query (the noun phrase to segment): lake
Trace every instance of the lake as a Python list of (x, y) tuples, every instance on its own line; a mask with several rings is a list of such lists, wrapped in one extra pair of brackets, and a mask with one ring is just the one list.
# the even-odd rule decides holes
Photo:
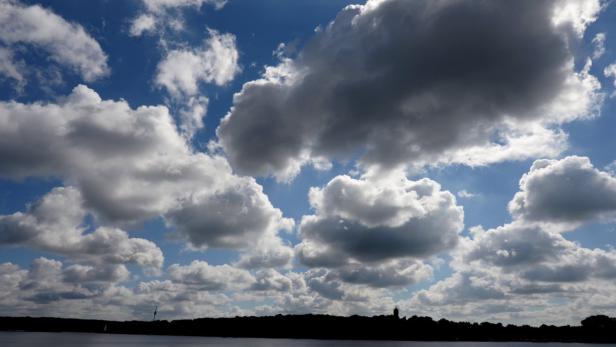
[(529, 346), (570, 347), (598, 346), (590, 344), (560, 343), (545, 343), (503, 342), (425, 342), (371, 341), (348, 341), (314, 340), (270, 339), (252, 338), (225, 338), (203, 337), (164, 336), (128, 335), (98, 334), (88, 333), (41, 333), (19, 332), (0, 332), (0, 346), (5, 347), (83, 346), (94, 347), (130, 346), (141, 347), (194, 347), (207, 347), (211, 346), (232, 347), (246, 346), (255, 347), (322, 347), (326, 346), (341, 347), (370, 347), (374, 346), (395, 347), (468, 347), (474, 346), (487, 347), (525, 347)]

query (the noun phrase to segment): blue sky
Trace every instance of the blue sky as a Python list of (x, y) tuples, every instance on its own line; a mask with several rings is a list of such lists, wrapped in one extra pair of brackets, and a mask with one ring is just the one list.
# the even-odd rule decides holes
[(0, 0), (0, 103), (0, 250), (0, 287), (8, 294), (0, 299), (0, 314), (147, 319), (152, 305), (160, 305), (160, 318), (283, 313), (382, 314), (397, 304), (405, 315), (422, 314), (463, 320), (574, 323), (587, 314), (616, 314), (616, 296), (610, 293), (616, 273), (616, 155), (615, 119), (616, 7), (600, 0), (479, 4), (471, 0), (437, 5), (422, 1), (286, 1), (212, 0), (50, 1)]

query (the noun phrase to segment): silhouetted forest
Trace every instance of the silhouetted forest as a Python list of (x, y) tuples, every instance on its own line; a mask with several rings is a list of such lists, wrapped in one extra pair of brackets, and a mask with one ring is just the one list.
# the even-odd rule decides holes
[(507, 325), (488, 323), (453, 322), (443, 319), (436, 321), (429, 317), (399, 318), (395, 316), (376, 316), (372, 317), (358, 316), (342, 317), (326, 315), (277, 315), (264, 317), (206, 318), (187, 320), (127, 321), (123, 322), (113, 321), (51, 318), (13, 317), (0, 317), (0, 330), (9, 331), (72, 332), (88, 332), (122, 334), (183, 335), (202, 336), (334, 339), (414, 340), (463, 341), (501, 341), (616, 342), (616, 319), (601, 315), (588, 317), (582, 321), (580, 326), (553, 326), (543, 325), (539, 327)]

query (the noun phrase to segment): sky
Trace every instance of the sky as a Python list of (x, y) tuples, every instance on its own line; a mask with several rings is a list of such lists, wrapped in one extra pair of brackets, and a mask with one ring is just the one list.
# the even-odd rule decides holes
[(574, 324), (591, 314), (616, 315), (616, 15), (614, 3), (600, 0), (505, 1), (447, 0), (292, 0), (204, 0), (54, 1), (0, 0), (0, 315), (149, 320), (158, 305), (158, 319), (310, 313), (388, 315), (396, 305), (402, 316), (423, 315), (454, 320), (536, 324)]

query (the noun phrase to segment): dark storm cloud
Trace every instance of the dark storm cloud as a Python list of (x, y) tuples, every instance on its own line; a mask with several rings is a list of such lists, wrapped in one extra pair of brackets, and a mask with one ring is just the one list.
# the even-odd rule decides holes
[(580, 90), (575, 110), (561, 108), (562, 114), (549, 115), (560, 94), (581, 84), (571, 64), (570, 40), (577, 39), (574, 22), (561, 21), (559, 25), (554, 24), (556, 1), (430, 1), (390, 0), (369, 2), (364, 6), (350, 6), (341, 11), (333, 22), (316, 34), (295, 59), (284, 59), (279, 66), (267, 68), (263, 79), (246, 83), (241, 92), (235, 95), (233, 107), (216, 131), (232, 165), (241, 172), (260, 175), (273, 174), (287, 178), (297, 172), (299, 166), (310, 158), (348, 159), (362, 152), (363, 163), (385, 167), (436, 160), (468, 160), (442, 158), (452, 151), (489, 144), (490, 138), (507, 121), (510, 126), (524, 121), (555, 122), (572, 119), (588, 112), (589, 95)]

